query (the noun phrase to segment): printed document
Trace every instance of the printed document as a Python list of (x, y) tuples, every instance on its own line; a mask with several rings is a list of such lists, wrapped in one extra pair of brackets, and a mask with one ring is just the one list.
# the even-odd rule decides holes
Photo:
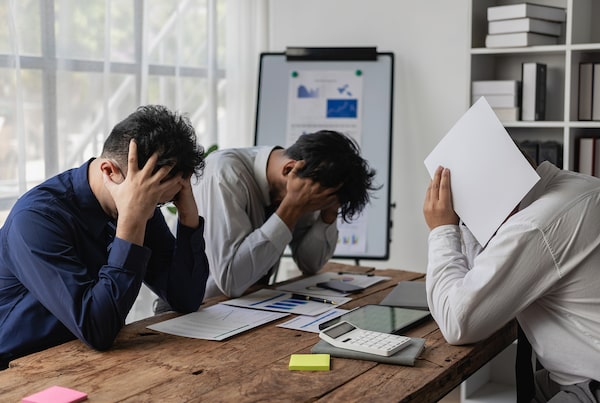
[(281, 318), (288, 315), (285, 313), (269, 312), (236, 307), (221, 304), (217, 304), (188, 314), (148, 326), (149, 329), (179, 336), (202, 339), (219, 341), (261, 325)]
[(270, 289), (262, 289), (253, 293), (237, 298), (221, 302), (225, 304), (248, 308), (313, 316), (321, 314), (351, 300), (351, 298), (343, 297), (327, 297), (327, 300), (333, 301), (335, 304), (303, 299), (297, 299), (292, 296), (292, 293)]

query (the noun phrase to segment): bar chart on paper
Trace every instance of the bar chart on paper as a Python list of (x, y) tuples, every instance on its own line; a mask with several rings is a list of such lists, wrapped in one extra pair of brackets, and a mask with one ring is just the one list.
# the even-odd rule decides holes
[[(224, 304), (248, 308), (259, 309), (296, 314), (313, 316), (321, 314), (332, 309), (334, 305), (315, 301), (295, 299), (291, 297), (291, 293), (268, 289), (263, 289), (242, 297), (221, 302)], [(337, 297), (336, 304), (339, 305), (350, 300), (350, 298), (341, 297)]]

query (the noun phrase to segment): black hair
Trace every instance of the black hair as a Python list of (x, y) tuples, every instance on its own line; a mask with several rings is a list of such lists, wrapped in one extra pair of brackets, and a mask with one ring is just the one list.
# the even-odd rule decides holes
[(301, 135), (296, 142), (284, 151), (287, 156), (295, 160), (304, 160), (305, 166), (297, 173), (301, 177), (308, 177), (326, 187), (334, 187), (341, 186), (336, 193), (341, 204), (341, 217), (347, 222), (359, 214), (370, 200), (370, 193), (380, 188), (373, 184), (375, 170), (370, 168), (368, 162), (360, 156), (360, 149), (355, 140), (339, 132), (327, 130), (320, 131)]
[(138, 164), (140, 170), (152, 155), (157, 151), (159, 156), (156, 169), (166, 165), (174, 165), (169, 176), (180, 175), (186, 177), (193, 174), (199, 178), (204, 167), (204, 148), (198, 144), (194, 128), (186, 116), (173, 112), (161, 105), (147, 105), (138, 107), (136, 111), (114, 126), (103, 147), (102, 157), (114, 159), (121, 168), (127, 168), (129, 143), (132, 138), (137, 142)]

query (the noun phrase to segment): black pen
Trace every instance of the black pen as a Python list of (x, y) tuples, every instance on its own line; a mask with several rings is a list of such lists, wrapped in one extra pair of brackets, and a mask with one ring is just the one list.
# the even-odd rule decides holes
[(336, 304), (336, 302), (331, 300), (328, 300), (323, 298), (306, 295), (298, 294), (293, 293), (291, 297), (292, 299), (303, 300), (313, 301), (318, 302), (330, 304)]

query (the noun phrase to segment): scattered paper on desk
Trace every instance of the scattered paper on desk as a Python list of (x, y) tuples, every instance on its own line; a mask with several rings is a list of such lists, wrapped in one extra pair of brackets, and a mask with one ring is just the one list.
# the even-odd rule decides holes
[(288, 315), (284, 313), (268, 312), (257, 310), (235, 307), (221, 304), (217, 304), (194, 312), (148, 326), (149, 329), (179, 336), (202, 339), (219, 341), (261, 325), (278, 319)]
[(59, 386), (53, 386), (33, 394), (22, 399), (22, 403), (74, 403), (81, 402), (87, 399), (87, 394), (73, 389)]
[(485, 99), (481, 97), (459, 120), (444, 137), (424, 161), (429, 173), (432, 178), (439, 165), (450, 169), (452, 194), (454, 209), (481, 245), (485, 246), (494, 233), (523, 198), (539, 180), (539, 176), (515, 144)]
[(303, 294), (307, 294), (322, 297), (333, 297), (350, 295), (347, 293), (343, 293), (319, 287), (315, 284), (332, 280), (341, 281), (350, 284), (365, 288), (386, 280), (390, 280), (390, 277), (384, 276), (369, 276), (362, 274), (339, 274), (336, 272), (324, 272), (319, 274), (301, 279), (290, 283), (279, 286), (275, 289)]
[(344, 309), (335, 308), (318, 316), (311, 316), (299, 315), (288, 321), (277, 325), (279, 327), (315, 333), (320, 333), (319, 324), (340, 316), (349, 311)]
[(337, 305), (319, 302), (294, 299), (291, 298), (291, 293), (270, 289), (262, 289), (248, 295), (222, 302), (224, 304), (232, 305), (241, 307), (304, 315), (315, 316), (331, 310), (336, 306), (346, 302), (352, 299), (341, 297), (328, 299), (335, 301)]

